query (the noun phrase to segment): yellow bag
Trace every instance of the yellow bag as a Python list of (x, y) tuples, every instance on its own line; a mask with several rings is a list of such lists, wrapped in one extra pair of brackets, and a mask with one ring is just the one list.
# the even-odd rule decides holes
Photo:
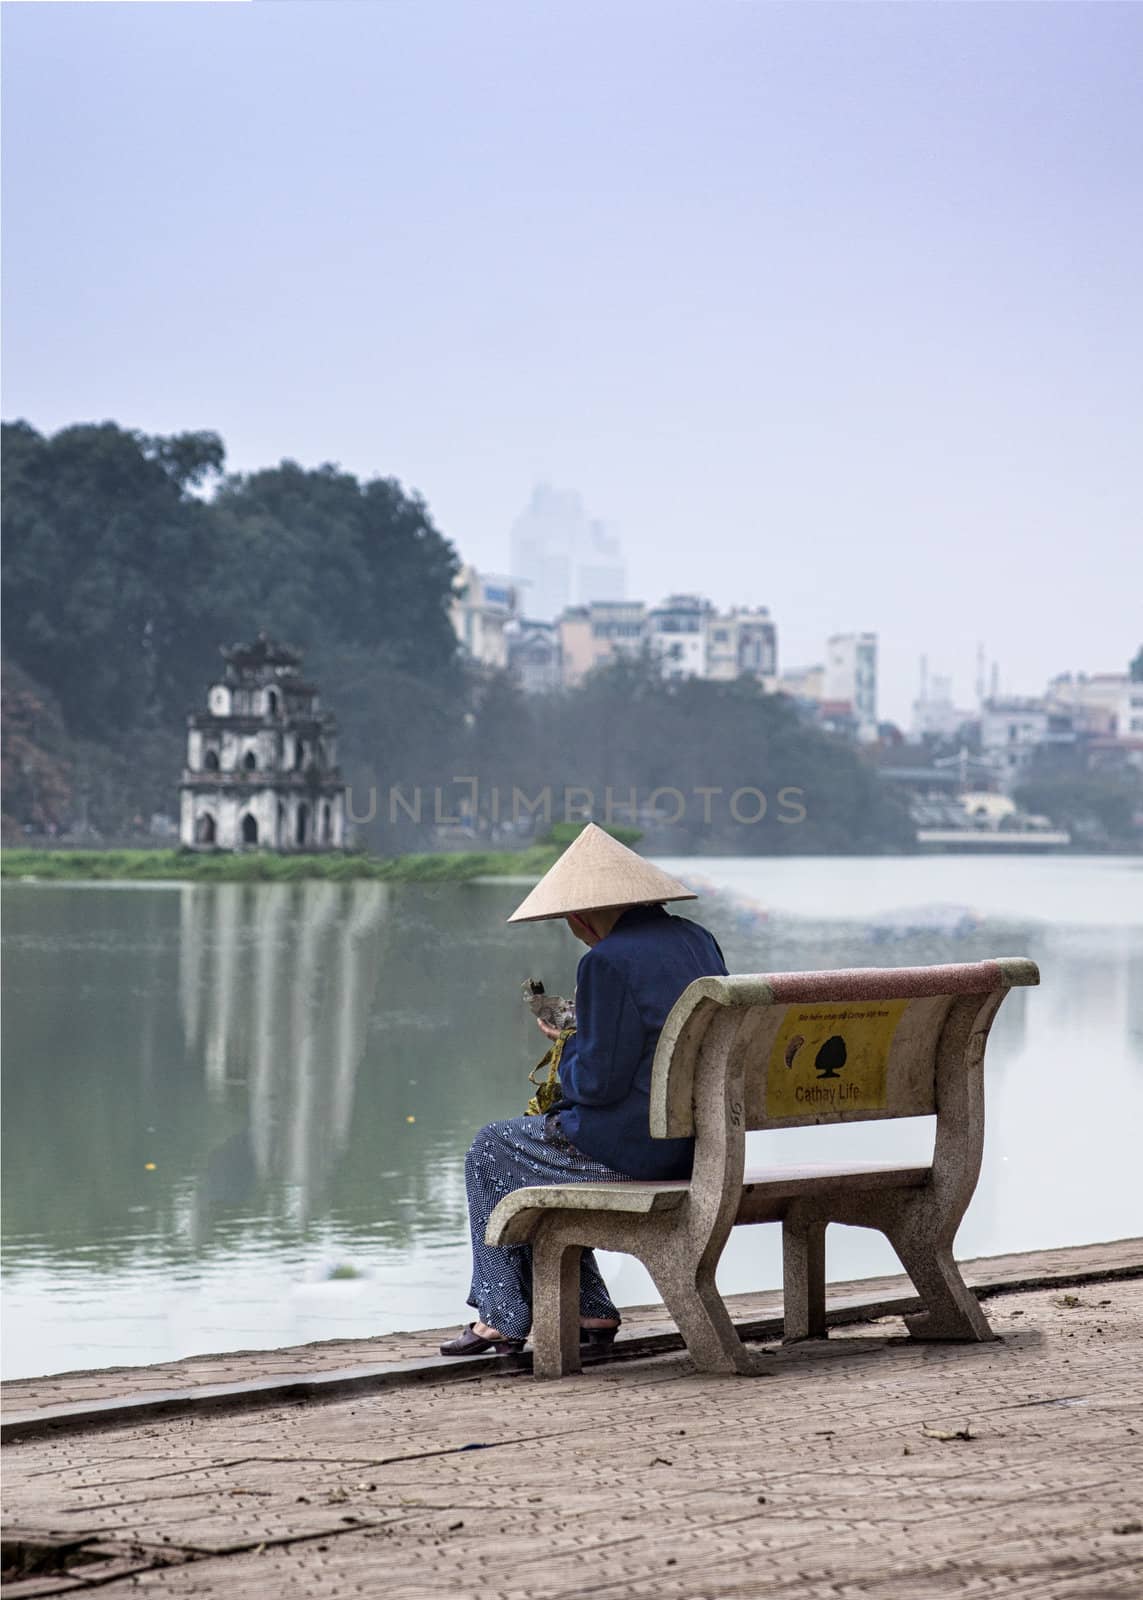
[[(529, 1082), (536, 1087), (536, 1093), (529, 1101), (525, 1111), (527, 1115), (546, 1114), (561, 1097), (561, 1088), (558, 1076), (558, 1068), (566, 1041), (571, 1037), (576, 1029), (567, 1029), (562, 1031), (546, 1053), (529, 1074)], [(546, 1080), (541, 1082), (536, 1075), (546, 1067), (548, 1071)]]

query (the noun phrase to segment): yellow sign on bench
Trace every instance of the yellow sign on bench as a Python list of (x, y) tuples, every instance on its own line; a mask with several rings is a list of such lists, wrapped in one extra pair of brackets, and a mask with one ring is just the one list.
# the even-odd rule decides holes
[(887, 1064), (893, 1037), (908, 1000), (815, 1004), (793, 1004), (788, 1007), (772, 1047), (767, 1078), (766, 1115), (776, 1118), (882, 1109), (885, 1105)]

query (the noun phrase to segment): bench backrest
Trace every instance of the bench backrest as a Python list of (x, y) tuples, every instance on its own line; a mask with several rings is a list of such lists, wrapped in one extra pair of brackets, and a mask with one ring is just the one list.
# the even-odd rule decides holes
[[(712, 1275), (744, 1198), (746, 1130), (937, 1113), (933, 1156), (924, 1191), (932, 1239), (949, 1248), (978, 1181), (984, 1140), (984, 1053), (990, 1026), (1005, 995), (1015, 986), (1039, 983), (1037, 966), (1021, 957), (969, 964), (701, 979), (691, 984), (670, 1012), (656, 1051), (651, 1086), (650, 1133), (656, 1137), (696, 1135), (694, 1165), (681, 1222), (702, 1271)], [(880, 1211), (874, 1221), (848, 1203), (847, 1220), (883, 1227)], [(836, 1197), (822, 1216), (840, 1220)]]
[[(1024, 958), (998, 958), (978, 963), (909, 968), (865, 969), (701, 979), (691, 984), (670, 1012), (657, 1048), (652, 1077), (650, 1129), (655, 1138), (694, 1135), (703, 1121), (699, 1080), (704, 1065), (723, 1075), (731, 1095), (726, 1114), (748, 1130), (941, 1113), (952, 1102), (947, 1077), (980, 1063), (992, 1018), (1010, 988), (1040, 982), (1036, 964)], [(711, 1084), (716, 1101), (723, 1090)]]

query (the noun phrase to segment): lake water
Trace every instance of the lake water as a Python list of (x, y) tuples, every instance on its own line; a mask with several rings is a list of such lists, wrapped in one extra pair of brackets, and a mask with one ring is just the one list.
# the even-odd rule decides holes
[[(430, 887), (308, 882), (292, 885), (13, 885), (4, 893), (4, 1376), (11, 1377), (468, 1321), (463, 1153), (480, 1123), (522, 1111), (542, 1042), (518, 995), (522, 978), (542, 974), (550, 989), (569, 992), (580, 948), (561, 925), (504, 926), (523, 890), (512, 883)], [(1143, 1234), (1139, 1146), (1143, 1117), (1143, 862), (1131, 858), (1007, 857), (664, 861), (669, 870), (703, 883), (703, 899), (690, 910), (718, 934), (732, 972), (907, 964), (1025, 953), (1041, 964), (1043, 986), (1006, 999), (988, 1047), (987, 1147), (981, 1182), (956, 1244), (966, 1256)], [(810, 1149), (877, 1159), (925, 1159), (931, 1149), (931, 1120), (751, 1135), (752, 1157), (798, 1160)], [(727, 1293), (780, 1283), (779, 1229), (738, 1229), (719, 1270)], [(835, 1279), (900, 1270), (885, 1241), (864, 1229), (830, 1228), (828, 1270)], [(629, 1258), (604, 1257), (604, 1270), (621, 1305), (655, 1298), (648, 1279)]]

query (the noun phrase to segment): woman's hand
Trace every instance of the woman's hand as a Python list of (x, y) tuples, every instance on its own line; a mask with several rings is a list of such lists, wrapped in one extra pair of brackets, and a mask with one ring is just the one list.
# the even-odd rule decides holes
[(555, 1041), (560, 1037), (560, 1031), (553, 1026), (547, 1023), (541, 1018), (537, 1018), (537, 1024), (541, 1032), (550, 1040)]

